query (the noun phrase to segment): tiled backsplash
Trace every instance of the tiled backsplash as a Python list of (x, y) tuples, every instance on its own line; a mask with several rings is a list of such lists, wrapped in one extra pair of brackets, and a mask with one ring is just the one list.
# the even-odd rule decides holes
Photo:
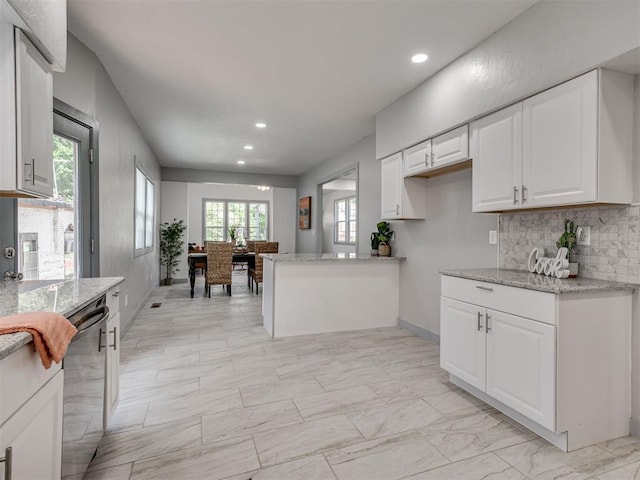
[(608, 206), (501, 214), (499, 225), (499, 267), (504, 268), (526, 269), (527, 257), (534, 246), (544, 246), (546, 256), (553, 256), (557, 251), (555, 243), (563, 232), (565, 219), (573, 220), (577, 226), (589, 226), (591, 230), (591, 242), (589, 246), (577, 246), (575, 258), (580, 263), (580, 276), (606, 280), (640, 283), (640, 206)]

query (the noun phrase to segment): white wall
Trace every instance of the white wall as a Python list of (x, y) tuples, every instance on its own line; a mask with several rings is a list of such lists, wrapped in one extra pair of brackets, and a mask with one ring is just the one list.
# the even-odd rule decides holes
[[(85, 46), (70, 34), (68, 44), (67, 69), (65, 73), (53, 73), (54, 97), (93, 117), (99, 122), (99, 226), (100, 276), (122, 276), (126, 279), (121, 288), (121, 319), (123, 332), (127, 330), (137, 309), (142, 305), (146, 297), (158, 283), (158, 240), (156, 234), (153, 252), (134, 258), (134, 175), (135, 169), (134, 156), (156, 186), (155, 218), (159, 219), (159, 207), (161, 195), (160, 167), (127, 107), (98, 58)], [(125, 307), (125, 296), (129, 301)]]
[[(248, 200), (269, 202), (269, 239), (280, 242), (279, 249), (283, 252), (295, 252), (296, 199), (295, 188), (274, 188), (266, 192), (259, 191), (256, 186), (162, 181), (162, 221), (171, 221), (175, 218), (184, 220), (187, 226), (185, 234), (185, 253), (189, 242), (203, 244), (203, 199), (230, 200)], [(188, 268), (185, 254), (181, 259), (179, 270), (174, 278), (179, 279), (188, 278)]]
[(370, 234), (375, 228), (376, 223), (380, 220), (380, 169), (379, 164), (375, 159), (375, 136), (370, 136), (361, 140), (342, 153), (333, 158), (329, 159), (300, 176), (298, 186), (298, 198), (312, 196), (312, 230), (297, 230), (297, 248), (300, 253), (320, 252), (322, 248), (322, 240), (320, 235), (322, 218), (322, 209), (318, 202), (318, 185), (325, 182), (343, 172), (350, 167), (358, 165), (358, 241), (357, 245), (359, 254), (368, 254), (370, 247)]
[(443, 131), (511, 103), (531, 94), (573, 77), (639, 46), (638, 20), (640, 16), (640, 1), (562, 1), (558, 2), (539, 2), (473, 49), (443, 69), (431, 78), (381, 111), (376, 117), (376, 158), (381, 158)]

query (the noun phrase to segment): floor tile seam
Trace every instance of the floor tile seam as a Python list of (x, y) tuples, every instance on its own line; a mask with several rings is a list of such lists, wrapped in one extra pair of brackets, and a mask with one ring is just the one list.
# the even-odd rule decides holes
[[(450, 461), (446, 464), (430, 468), (419, 472), (413, 473), (407, 476), (403, 477), (397, 480), (405, 480), (410, 479), (415, 476), (442, 468), (451, 466), (476, 458), (483, 456), (493, 456), (506, 465), (506, 469), (497, 473), (504, 473), (506, 470), (513, 469), (521, 473), (517, 469), (501, 458), (497, 456), (494, 452), (486, 452), (474, 456), (454, 461), (449, 460)], [(448, 457), (438, 450), (438, 452), (442, 454), (447, 461)], [(531, 478), (523, 474), (526, 479)]]
[[(534, 442), (542, 440), (541, 437), (536, 437), (536, 438), (516, 443), (512, 445), (502, 447), (490, 452), (498, 456), (499, 458), (508, 464), (521, 474), (528, 479), (532, 479), (536, 478), (528, 475), (515, 465), (506, 458), (501, 455), (500, 451), (508, 449), (516, 446), (526, 444), (524, 443)], [(563, 465), (561, 466), (568, 466), (573, 469), (575, 468), (571, 465)], [(529, 456), (530, 461), (534, 456)]]
[(333, 465), (329, 461), (326, 454), (330, 452), (325, 452), (321, 454), (324, 460), (328, 466), (335, 478), (335, 479), (339, 479), (340, 478), (337, 473), (333, 467)]

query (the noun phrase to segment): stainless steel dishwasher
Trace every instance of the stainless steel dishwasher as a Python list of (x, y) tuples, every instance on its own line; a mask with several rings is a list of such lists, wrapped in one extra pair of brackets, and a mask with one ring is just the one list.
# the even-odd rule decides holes
[(63, 478), (84, 473), (96, 452), (98, 444), (104, 433), (103, 420), (105, 385), (106, 351), (106, 322), (110, 312), (106, 304), (106, 296), (103, 295), (71, 316), (69, 320), (78, 330), (71, 342), (63, 361), (64, 378), (62, 472)]

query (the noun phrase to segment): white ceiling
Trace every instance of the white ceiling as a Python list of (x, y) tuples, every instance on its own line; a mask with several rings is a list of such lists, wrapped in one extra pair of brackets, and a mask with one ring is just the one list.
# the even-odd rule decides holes
[[(374, 116), (378, 111), (419, 84), (531, 6), (535, 0), (381, 1), (308, 1), (122, 0), (68, 0), (69, 30), (98, 55), (163, 166), (260, 173), (298, 175), (328, 158), (375, 131)], [(423, 51), (430, 55), (426, 64), (411, 64), (410, 55)], [(259, 131), (253, 124), (263, 120), (269, 127)], [(242, 150), (245, 143), (255, 146), (253, 151)], [(237, 165), (237, 159), (247, 160), (244, 166)]]

